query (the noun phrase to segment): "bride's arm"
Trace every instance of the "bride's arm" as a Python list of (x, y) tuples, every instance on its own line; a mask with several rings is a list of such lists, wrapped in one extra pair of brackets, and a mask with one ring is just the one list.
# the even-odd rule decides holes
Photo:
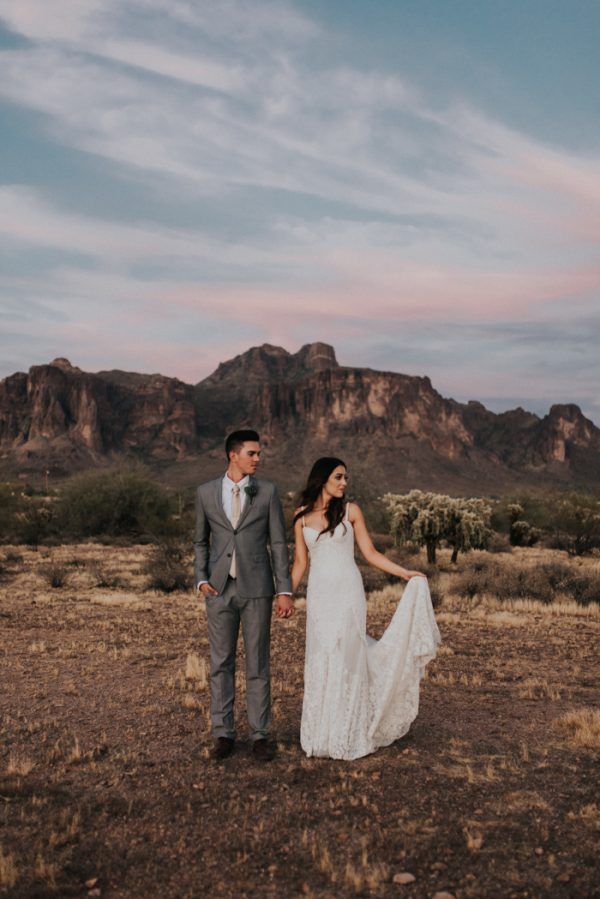
[(295, 548), (294, 555), (294, 560), (291, 574), (292, 584), (292, 588), (295, 594), (305, 573), (308, 563), (308, 552), (304, 537), (302, 526), (302, 519), (298, 519), (295, 524), (294, 529)]
[(421, 572), (407, 569), (395, 563), (384, 555), (376, 550), (366, 527), (364, 517), (360, 508), (356, 503), (350, 503), (349, 517), (354, 529), (356, 541), (362, 554), (367, 562), (374, 567), (408, 581), (413, 576), (427, 577)]

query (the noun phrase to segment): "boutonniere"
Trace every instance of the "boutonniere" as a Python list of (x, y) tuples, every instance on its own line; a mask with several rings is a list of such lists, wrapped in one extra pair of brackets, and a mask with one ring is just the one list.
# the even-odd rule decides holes
[(250, 504), (252, 504), (254, 498), (258, 492), (258, 487), (254, 484), (250, 484), (244, 488), (244, 490), (250, 501)]

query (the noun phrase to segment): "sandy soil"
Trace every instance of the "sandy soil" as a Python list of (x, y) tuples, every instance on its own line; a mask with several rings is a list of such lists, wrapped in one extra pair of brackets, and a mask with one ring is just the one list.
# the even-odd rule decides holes
[[(69, 563), (67, 586), (51, 589), (40, 574), (43, 553), (10, 547), (0, 590), (0, 894), (28, 898), (48, 896), (157, 897), (355, 896), (410, 897), (600, 897), (597, 863), (600, 807), (595, 779), (600, 741), (597, 717), (585, 710), (598, 708), (598, 607), (580, 615), (566, 607), (557, 615), (534, 603), (526, 611), (448, 599), (437, 612), (444, 643), (423, 684), (420, 714), (407, 738), (356, 763), (306, 759), (299, 746), (305, 614), (301, 607), (291, 622), (273, 621), (273, 710), (279, 753), (272, 764), (255, 763), (245, 742), (243, 675), (239, 676), (238, 719), (242, 739), (234, 756), (218, 766), (209, 759), (206, 617), (201, 603), (187, 592), (165, 596), (144, 590), (143, 547), (119, 549), (90, 545), (52, 549), (51, 557)], [(369, 631), (381, 634), (400, 592), (388, 587), (370, 599)], [(108, 590), (95, 587), (94, 560), (118, 573), (122, 585)]]

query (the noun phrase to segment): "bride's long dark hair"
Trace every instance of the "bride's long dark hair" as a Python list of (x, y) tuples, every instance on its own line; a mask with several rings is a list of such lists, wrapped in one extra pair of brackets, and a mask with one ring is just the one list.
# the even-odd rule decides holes
[[(294, 523), (303, 516), (309, 514), (314, 508), (321, 495), (323, 487), (335, 469), (339, 466), (346, 468), (346, 464), (340, 459), (333, 457), (321, 457), (313, 464), (305, 486), (299, 496), (298, 505), (299, 509), (294, 518)], [(332, 496), (325, 512), (327, 525), (319, 534), (319, 538), (322, 534), (330, 532), (332, 535), (338, 524), (343, 521), (345, 509), (345, 499)], [(344, 523), (344, 532), (347, 527)]]

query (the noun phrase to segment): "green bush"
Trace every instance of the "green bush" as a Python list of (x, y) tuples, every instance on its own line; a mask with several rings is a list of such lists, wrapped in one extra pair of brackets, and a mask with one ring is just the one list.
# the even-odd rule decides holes
[(550, 524), (552, 535), (552, 545), (557, 548), (564, 549), (572, 555), (584, 555), (600, 547), (600, 501), (585, 494), (570, 493), (557, 501), (551, 515)]
[(91, 471), (74, 477), (65, 484), (58, 502), (58, 523), (62, 532), (71, 537), (92, 537), (103, 535), (134, 538), (143, 533), (164, 534), (173, 530), (171, 499), (167, 492), (139, 469), (121, 468), (105, 471)]

